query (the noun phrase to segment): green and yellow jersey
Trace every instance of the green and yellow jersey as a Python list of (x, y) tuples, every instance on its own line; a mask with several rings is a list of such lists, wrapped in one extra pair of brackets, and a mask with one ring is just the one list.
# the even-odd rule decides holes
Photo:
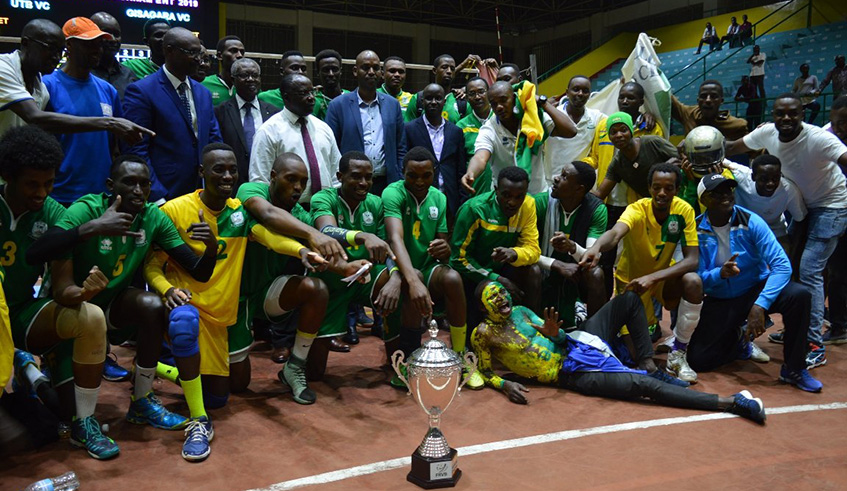
[(207, 75), (201, 84), (211, 92), (213, 105), (216, 107), (222, 103), (234, 97), (234, 87), (227, 86), (223, 80), (217, 74)]
[[(479, 131), (482, 126), (494, 113), (490, 112), (488, 117), (484, 120), (480, 120), (471, 108), (468, 115), (461, 119), (456, 123), (463, 133), (467, 160), (469, 163), (475, 152), (475, 145)], [(475, 180), (473, 186), (476, 192), (475, 196), (492, 190), (491, 182), (492, 181), (490, 165), (486, 165), (483, 171)]]
[(413, 267), (421, 271), (436, 263), (435, 259), (427, 253), (430, 242), (436, 239), (438, 233), (448, 233), (446, 217), (447, 204), (446, 197), (442, 192), (431, 186), (425, 199), (420, 203), (406, 188), (403, 181), (396, 181), (388, 186), (383, 193), (382, 200), (385, 216), (401, 220), (403, 224), (404, 238), (404, 243), (407, 250)]
[[(14, 370), (13, 364), (14, 352), (14, 345), (11, 332), (11, 326), (9, 318), (9, 312), (4, 291), (6, 287), (5, 280), (5, 273), (4, 268), (0, 265), (0, 283), (2, 283), (2, 287), (0, 287), (0, 387), (5, 387), (12, 375)], [(1, 394), (3, 389), (0, 389)]]
[[(588, 229), (586, 238), (599, 239), (607, 229), (608, 217), (608, 213), (606, 207), (601, 204), (595, 208), (591, 216), (591, 221)], [(547, 219), (548, 208), (550, 203), (550, 191), (533, 195), (536, 205), (537, 223), (539, 235), (543, 237)], [(553, 232), (558, 231), (563, 232), (567, 238), (571, 239), (571, 233), (581, 207), (578, 207), (568, 215), (559, 207), (559, 219), (557, 227)], [(565, 262), (575, 262), (570, 254), (554, 251), (552, 257)], [(579, 244), (586, 248), (586, 244)]]
[[(323, 121), (326, 117), (328, 105), (334, 99), (327, 96), (320, 91), (315, 91), (315, 101), (312, 114)], [(342, 94), (350, 92), (350, 91), (342, 89)]]
[(383, 85), (376, 89), (377, 91), (388, 95), (393, 97), (397, 100), (401, 107), (401, 111), (405, 112), (413, 95), (409, 92), (403, 91), (402, 89), (396, 97), (391, 94), (386, 87), (384, 83)]
[[(337, 188), (327, 188), (320, 191), (311, 197), (311, 210), (312, 218), (315, 222), (319, 217), (329, 215), (334, 217), (338, 226), (350, 230), (357, 230), (374, 234), (384, 240), (386, 236), (384, 222), (384, 211), (382, 201), (378, 196), (369, 193), (364, 201), (359, 204), (355, 209), (350, 209), (346, 202), (341, 197)], [(369, 253), (363, 245), (354, 245), (347, 248), (348, 261), (363, 259), (369, 259)]]

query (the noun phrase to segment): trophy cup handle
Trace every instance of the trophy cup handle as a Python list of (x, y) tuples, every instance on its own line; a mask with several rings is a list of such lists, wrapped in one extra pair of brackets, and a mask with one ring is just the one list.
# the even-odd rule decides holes
[(468, 372), (466, 376), (459, 386), (457, 391), (461, 391), (462, 387), (467, 383), (473, 374), (477, 372), (478, 366), (478, 359), (476, 355), (471, 351), (467, 351), (462, 359), (466, 362), (465, 363), (469, 368)]
[(411, 395), (411, 387), (406, 377), (401, 370), (401, 367), (405, 367), (408, 371), (408, 364), (404, 363), (405, 356), (402, 350), (398, 350), (393, 353), (391, 357), (392, 367), (399, 378), (406, 384), (407, 390), (407, 395)]

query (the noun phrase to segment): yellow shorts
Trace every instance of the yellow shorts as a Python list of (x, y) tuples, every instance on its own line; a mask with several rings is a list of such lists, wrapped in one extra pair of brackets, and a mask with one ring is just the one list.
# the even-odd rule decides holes
[(200, 373), (204, 375), (229, 376), (229, 364), (230, 360), (229, 349), (229, 337), (227, 324), (222, 324), (215, 321), (208, 314), (200, 311), (199, 329)]

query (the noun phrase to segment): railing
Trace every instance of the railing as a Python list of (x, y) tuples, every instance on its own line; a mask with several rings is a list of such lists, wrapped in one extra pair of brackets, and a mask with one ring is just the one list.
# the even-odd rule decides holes
[[(669, 81), (687, 71), (702, 61), (703, 70), (702, 74), (695, 77), (680, 87), (674, 87), (674, 92), (680, 92), (697, 81), (706, 79), (706, 74), (719, 66), (736, 55), (745, 47), (742, 45), (728, 56), (710, 67), (707, 67), (707, 58), (715, 52), (711, 50), (704, 55), (690, 63), (677, 72), (667, 78)], [(812, 6), (810, 1), (784, 18), (761, 34), (756, 34), (757, 25), (761, 23), (778, 12), (792, 4), (798, 0), (791, 0), (758, 21), (753, 26), (753, 34), (751, 38), (754, 42), (758, 39), (771, 31), (795, 15), (806, 10), (811, 11)]]

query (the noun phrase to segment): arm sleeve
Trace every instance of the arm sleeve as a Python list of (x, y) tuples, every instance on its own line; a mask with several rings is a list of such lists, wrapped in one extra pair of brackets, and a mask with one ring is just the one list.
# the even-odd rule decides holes
[(326, 192), (319, 192), (311, 197), (310, 202), (312, 218), (315, 220), (319, 217), (327, 215), (334, 216), (334, 214), (329, 197)]
[[(125, 92), (123, 102), (124, 117), (129, 120), (143, 127), (154, 130), (159, 130), (153, 126), (153, 113), (152, 106), (140, 89), (138, 82), (128, 85)], [(141, 141), (135, 145), (129, 146), (122, 144), (122, 151), (126, 154), (138, 155), (146, 161), (150, 172), (151, 186), (150, 202), (154, 202), (164, 197), (167, 193), (167, 189), (158, 179), (149, 159), (149, 149), (150, 139), (149, 135), (144, 135)]]
[[(454, 226), (452, 249), (451, 266), (465, 278), (477, 283), (487, 279), (496, 280), (499, 275), (485, 268), (474, 258), (470, 255), (468, 250), (476, 235), (479, 226), (472, 206), (466, 204), (459, 209)], [(463, 235), (461, 231), (466, 231)]]
[(711, 263), (712, 259), (706, 257), (707, 255), (703, 253), (702, 248), (699, 255), (698, 274), (702, 280), (704, 292), (708, 292), (726, 280), (720, 277), (720, 272), (722, 265), (718, 265)]
[(605, 117), (599, 121), (595, 130), (595, 134), (589, 149), (588, 155), (582, 159), (585, 162), (592, 166), (595, 170), (598, 169), (599, 163), (599, 149), (600, 135), (599, 135), (601, 127), (605, 127), (607, 118)]
[(477, 328), (472, 332), (471, 340), (474, 350), (478, 358), (478, 369), (482, 377), (487, 384), (497, 389), (502, 389), (504, 385), (505, 380), (498, 376), (494, 371), (492, 365), (492, 357), (484, 337)]
[(68, 251), (72, 250), (80, 240), (79, 236), (78, 227), (65, 230), (59, 227), (52, 227), (40, 238), (30, 245), (26, 252), (25, 258), (27, 263), (31, 265), (42, 264), (54, 260), (67, 257)]
[(269, 249), (281, 254), (299, 258), (300, 252), (304, 247), (301, 243), (293, 239), (281, 235), (275, 234), (270, 231), (262, 225), (256, 224), (251, 229), (251, 235), (255, 240)]
[(168, 255), (161, 250), (151, 249), (146, 256), (143, 268), (144, 279), (160, 296), (164, 296), (167, 291), (174, 286), (168, 280), (164, 272), (164, 268)]
[(335, 137), (336, 145), (340, 146), (343, 132), (343, 122), (339, 113), (340, 107), (338, 103), (334, 104), (330, 104), (327, 108), (326, 120), (325, 121), (332, 131)]
[(275, 159), (277, 155), (273, 140), (269, 134), (268, 125), (261, 125), (256, 133), (250, 153), (249, 172), (249, 181), (269, 184), (270, 180), (270, 173)]
[(750, 221), (750, 229), (755, 235), (754, 244), (758, 247), (760, 256), (767, 262), (770, 272), (765, 284), (755, 303), (767, 311), (791, 279), (792, 269), (787, 255), (765, 222), (757, 216), (753, 215)]
[(742, 140), (745, 146), (752, 150), (759, 150), (765, 147), (765, 138), (764, 131), (767, 126), (763, 126), (755, 129), (751, 132), (744, 136)]
[(518, 244), (514, 249), (517, 253), (518, 259), (511, 264), (517, 267), (534, 264), (537, 262), (541, 252), (539, 245), (539, 238), (535, 208), (535, 201), (531, 196), (527, 196), (522, 207), (523, 209), (520, 213), (520, 222), (518, 225), (521, 231), (518, 237)]
[(493, 154), (496, 143), (496, 135), (492, 127), (486, 124), (485, 123), (480, 129), (475, 142), (474, 152), (481, 150), (487, 150)]

